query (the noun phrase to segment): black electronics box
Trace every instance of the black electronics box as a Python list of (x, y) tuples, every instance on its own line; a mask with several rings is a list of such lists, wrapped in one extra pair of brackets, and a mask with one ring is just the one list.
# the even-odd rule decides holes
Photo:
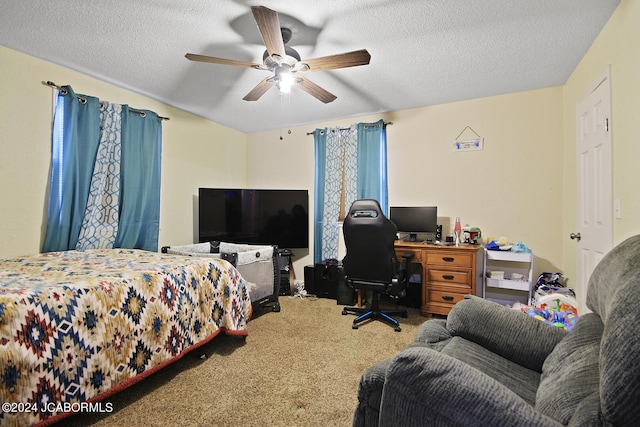
[(410, 262), (408, 266), (408, 271), (405, 273), (408, 275), (407, 286), (405, 289), (404, 296), (400, 299), (399, 303), (405, 307), (420, 308), (422, 300), (422, 266), (420, 263)]
[(304, 267), (304, 288), (307, 292), (309, 294), (315, 294), (315, 288), (314, 273), (315, 269), (313, 265), (308, 265)]
[(315, 295), (320, 298), (336, 299), (338, 304), (345, 305), (353, 304), (355, 300), (355, 292), (347, 286), (343, 269), (341, 265), (337, 263), (318, 263), (312, 266), (305, 266), (305, 289), (308, 294)]
[(291, 288), (290, 281), (288, 277), (284, 278), (282, 278), (280, 283), (279, 290), (279, 296), (286, 296), (291, 295)]

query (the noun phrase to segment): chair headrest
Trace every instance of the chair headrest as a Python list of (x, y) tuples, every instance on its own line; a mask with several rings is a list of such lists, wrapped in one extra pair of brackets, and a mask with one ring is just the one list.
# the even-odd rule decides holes
[(377, 200), (373, 199), (360, 199), (353, 202), (349, 210), (348, 218), (373, 218), (384, 217), (381, 207)]

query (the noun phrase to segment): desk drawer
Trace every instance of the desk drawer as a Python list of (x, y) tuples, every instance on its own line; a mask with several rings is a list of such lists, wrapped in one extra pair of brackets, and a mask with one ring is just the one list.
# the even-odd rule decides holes
[(436, 282), (441, 283), (448, 283), (458, 285), (462, 285), (471, 287), (471, 276), (470, 271), (458, 270), (454, 271), (441, 269), (443, 270), (430, 268), (427, 272), (428, 275), (427, 280), (430, 283)]
[(424, 315), (435, 314), (448, 315), (452, 307), (458, 302), (464, 298), (465, 294), (442, 291), (431, 290), (427, 289), (423, 299), (423, 307), (421, 311)]
[(462, 300), (466, 294), (462, 293), (457, 293), (437, 290), (433, 290), (429, 289), (428, 294), (426, 300), (427, 303), (443, 303), (453, 305), (458, 302)]
[(452, 253), (443, 252), (431, 252), (427, 253), (426, 258), (426, 263), (432, 265), (444, 265), (458, 267), (473, 267), (473, 256), (470, 254), (454, 252)]

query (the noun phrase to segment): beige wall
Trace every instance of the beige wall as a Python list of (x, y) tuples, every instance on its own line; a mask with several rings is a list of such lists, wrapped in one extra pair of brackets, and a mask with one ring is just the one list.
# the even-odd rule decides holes
[[(639, 231), (640, 199), (638, 195), (640, 146), (635, 140), (640, 133), (640, 49), (637, 44), (640, 39), (640, 1), (623, 0), (607, 25), (564, 86), (303, 126), (282, 131), (262, 132), (247, 135), (183, 112), (137, 94), (8, 49), (0, 47), (0, 195), (0, 257), (38, 252), (41, 244), (50, 153), (51, 90), (40, 83), (45, 79), (72, 85), (77, 92), (91, 94), (107, 100), (153, 110), (172, 119), (163, 123), (163, 153), (160, 245), (191, 243), (195, 235), (195, 197), (199, 186), (232, 186), (294, 188), (307, 188), (313, 201), (313, 137), (305, 134), (319, 127), (347, 126), (355, 122), (383, 120), (394, 122), (389, 128), (389, 192), (391, 205), (437, 204), (442, 218), (460, 216), (464, 224), (481, 227), (484, 236), (504, 236), (532, 247), (536, 255), (536, 271), (563, 271), (570, 279), (575, 277), (575, 245), (567, 236), (575, 227), (575, 104), (607, 66), (611, 64), (614, 197), (622, 201), (622, 218), (614, 220), (614, 244)], [(478, 152), (454, 153), (450, 143), (468, 125), (485, 139), (485, 150)], [(295, 266), (298, 277), (302, 278), (303, 266), (313, 262), (310, 251), (296, 251)]]
[(52, 90), (40, 82), (50, 80), (58, 84), (70, 84), (77, 93), (85, 93), (110, 101), (152, 110), (172, 120), (163, 122), (163, 147), (160, 234), (160, 245), (174, 245), (194, 242), (194, 201), (198, 187), (218, 185), (243, 186), (245, 181), (246, 135), (210, 121), (199, 118), (140, 95), (0, 46), (0, 146), (0, 258), (38, 252), (41, 248), (46, 207), (46, 196), (50, 159), (52, 107)]
[[(576, 229), (575, 199), (575, 141), (576, 135), (575, 114), (577, 102), (585, 96), (587, 92), (608, 66), (611, 71), (611, 85), (612, 115), (611, 120), (613, 159), (613, 199), (620, 199), (622, 210), (622, 218), (614, 220), (613, 244), (616, 245), (628, 237), (640, 233), (640, 169), (638, 165), (640, 158), (640, 87), (640, 27), (638, 23), (640, 19), (640, 3), (636, 0), (622, 0), (615, 12), (563, 87), (563, 103), (564, 189), (562, 238), (564, 257), (564, 270), (569, 277), (576, 277), (576, 244), (567, 237)], [(576, 284), (582, 289), (587, 284)]]
[[(248, 136), (247, 182), (249, 186), (279, 186), (285, 188), (308, 188), (313, 197), (313, 137), (305, 134), (317, 127), (347, 126), (358, 121), (371, 122), (382, 118), (395, 124), (388, 127), (389, 151), (389, 204), (438, 204), (440, 217), (460, 216), (463, 222), (481, 228), (485, 237), (507, 236), (511, 241), (522, 241), (535, 252), (535, 274), (545, 271), (562, 271), (569, 280), (569, 284), (581, 292), (585, 284), (575, 283), (575, 243), (567, 237), (575, 228), (575, 105), (610, 64), (612, 81), (613, 197), (621, 200), (622, 218), (614, 220), (614, 244), (640, 232), (640, 197), (637, 189), (640, 184), (640, 145), (636, 141), (640, 132), (640, 25), (640, 1), (622, 0), (618, 8), (564, 86), (402, 111), (315, 124), (291, 129), (291, 134), (283, 133), (284, 140), (279, 141), (280, 131), (256, 133)], [(485, 139), (485, 149), (480, 152), (453, 153), (450, 143), (468, 124)], [(296, 272), (299, 276), (303, 266), (312, 263), (313, 254), (306, 252), (297, 253)]]
[[(447, 219), (459, 216), (464, 224), (480, 227), (484, 236), (505, 236), (514, 242), (522, 241), (536, 253), (536, 271), (558, 270), (561, 266), (562, 256), (560, 236), (562, 228), (562, 88), (554, 87), (545, 89), (362, 117), (293, 128), (280, 139), (280, 131), (255, 133), (248, 136), (247, 185), (254, 186), (308, 189), (313, 201), (314, 163), (313, 136), (306, 135), (317, 127), (348, 126), (353, 123), (377, 121), (381, 118), (394, 124), (388, 127), (389, 205), (438, 205), (440, 217)], [(484, 151), (457, 153), (453, 151), (453, 141), (468, 125), (484, 138)], [(300, 277), (304, 265), (313, 264), (313, 254), (307, 251), (298, 251), (295, 258), (295, 273)], [(472, 137), (473, 133), (468, 130), (462, 136)]]

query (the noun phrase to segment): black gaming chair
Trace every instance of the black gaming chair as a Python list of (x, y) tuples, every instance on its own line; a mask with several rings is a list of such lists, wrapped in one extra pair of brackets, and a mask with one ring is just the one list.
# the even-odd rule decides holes
[[(394, 247), (397, 231), (396, 225), (384, 215), (377, 200), (369, 199), (360, 199), (353, 203), (344, 221), (343, 228), (344, 239), (346, 247), (346, 255), (343, 260), (343, 267), (348, 286), (358, 290), (368, 290), (373, 292), (371, 304), (369, 308), (353, 307), (344, 307), (342, 314), (354, 313), (360, 315), (354, 319), (352, 327), (357, 330), (359, 323), (368, 319), (377, 319), (385, 321), (395, 326), (395, 331), (401, 331), (399, 324), (391, 315), (401, 315), (407, 317), (407, 310), (388, 310), (384, 312), (380, 311), (379, 300), (381, 294), (397, 295), (406, 287), (405, 270), (398, 261)], [(408, 262), (411, 255), (407, 254), (404, 258)]]

